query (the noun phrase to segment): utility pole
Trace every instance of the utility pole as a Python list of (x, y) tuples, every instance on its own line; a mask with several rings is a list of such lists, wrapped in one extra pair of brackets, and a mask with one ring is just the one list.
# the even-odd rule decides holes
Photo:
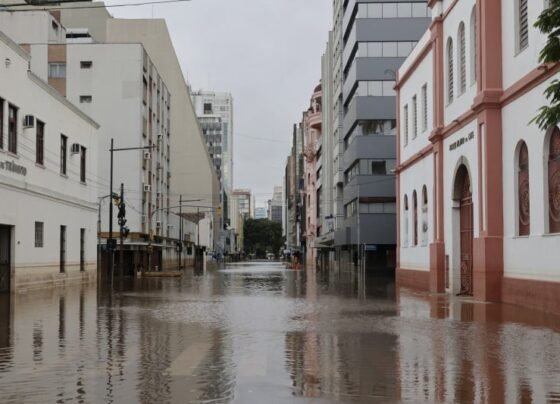
[(183, 231), (182, 226), (183, 222), (182, 211), (182, 195), (180, 195), (179, 202), (179, 215), (180, 219), (179, 228), (179, 269), (183, 268), (182, 267), (182, 259), (183, 239)]
[(202, 265), (202, 261), (199, 253), (200, 251), (200, 210), (197, 206), (197, 239), (196, 256), (197, 266), (200, 258), (200, 262)]
[[(109, 238), (107, 243), (107, 247), (109, 251), (109, 261), (110, 271), (109, 271), (111, 282), (111, 289), (113, 286), (114, 264), (114, 251), (113, 228), (113, 204), (111, 199), (111, 203), (109, 205)], [(111, 138), (110, 149), (110, 191), (109, 195), (113, 195), (113, 150), (114, 140), (115, 139)]]
[(119, 275), (122, 279), (123, 273), (124, 253), (123, 249), (124, 239), (124, 227), (126, 223), (125, 214), (124, 189), (124, 185), (122, 182), (121, 185), (120, 200), (119, 207), (119, 211), (118, 216), (120, 228), (120, 239), (119, 262)]

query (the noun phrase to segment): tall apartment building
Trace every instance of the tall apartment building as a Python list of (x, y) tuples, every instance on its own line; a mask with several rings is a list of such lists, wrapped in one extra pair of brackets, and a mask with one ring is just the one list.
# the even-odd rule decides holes
[[(28, 26), (18, 25), (11, 14), (0, 12), (0, 27), (15, 35), (13, 40), (0, 31), (0, 155), (0, 187), (1, 191), (0, 230), (0, 292), (18, 291), (48, 285), (62, 285), (72, 282), (84, 282), (94, 280), (96, 276), (96, 232), (98, 184), (97, 169), (97, 140), (99, 125), (67, 100), (29, 67), (39, 63), (33, 60), (26, 47), (20, 46), (15, 40)], [(40, 34), (51, 35), (52, 40), (59, 38), (53, 27), (59, 23), (48, 13), (29, 13), (29, 17), (33, 23), (35, 39), (40, 41)]]
[(396, 100), (394, 88), (398, 68), (412, 50), (430, 22), (429, 13), (425, 0), (401, 2), (389, 1), (368, 1), (353, 0), (344, 2), (335, 2), (334, 27), (329, 52), (333, 55), (332, 69), (324, 69), (324, 74), (333, 80), (332, 98), (327, 103), (333, 105), (330, 127), (334, 139), (333, 152), (333, 172), (335, 185), (333, 215), (336, 219), (335, 242), (341, 262), (357, 262), (366, 259), (368, 267), (384, 267), (394, 265), (394, 254), (396, 242), (396, 213), (394, 169), (396, 164)]
[(212, 142), (213, 147), (219, 147), (219, 151), (209, 153), (215, 156), (219, 155), (220, 161), (220, 176), (224, 188), (229, 196), (233, 188), (233, 155), (234, 151), (233, 147), (234, 131), (233, 98), (230, 93), (225, 93), (206, 91), (201, 90), (192, 93), (193, 104), (197, 115), (200, 119), (213, 117), (220, 120), (221, 130), (221, 139), (215, 137)]
[[(199, 254), (203, 248), (212, 250), (221, 230), (216, 224), (219, 220), (221, 199), (220, 184), (205, 144), (191, 99), (190, 92), (176, 55), (165, 21), (161, 19), (124, 19), (112, 18), (105, 8), (81, 9), (91, 3), (73, 3), (71, 7), (63, 8), (60, 12), (62, 22), (67, 28), (85, 30), (93, 38), (94, 42), (105, 43), (135, 43), (143, 46), (170, 94), (170, 113), (169, 130), (171, 134), (169, 155), (171, 176), (169, 193), (171, 206), (178, 206), (180, 198), (197, 202), (183, 203), (183, 213), (204, 214), (204, 219), (196, 222), (209, 235), (200, 242)], [(125, 85), (122, 91), (125, 95), (127, 89)]]
[(293, 127), (291, 152), (287, 159), (284, 178), (284, 210), (285, 214), (283, 220), (284, 234), (286, 238), (286, 250), (291, 254), (297, 253), (300, 254), (305, 251), (305, 204), (303, 200), (304, 194), (304, 171), (305, 165), (304, 158), (304, 144), (303, 129), (301, 124), (294, 124)]
[(558, 124), (542, 130), (531, 122), (540, 107), (551, 103), (543, 93), (560, 76), (560, 64), (541, 64), (538, 56), (548, 39), (533, 25), (548, 3), (543, 1), (486, 1), (464, 0), (449, 2), (439, 0), (430, 2), (434, 22), (399, 71), (398, 89), (399, 109), (399, 154), (398, 177), (399, 207), (399, 237), (397, 281), (401, 284), (443, 293), (472, 295), (478, 300), (507, 302), (558, 312), (560, 304), (560, 128)]

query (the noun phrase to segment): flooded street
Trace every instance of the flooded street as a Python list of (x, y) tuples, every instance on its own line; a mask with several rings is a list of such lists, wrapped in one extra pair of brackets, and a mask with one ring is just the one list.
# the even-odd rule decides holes
[(101, 293), (93, 286), (39, 291), (0, 298), (0, 403), (94, 402), (195, 403), (359, 402), (368, 403), (410, 402), (415, 403), (560, 403), (560, 318), (511, 306), (485, 304), (453, 297), (433, 296), (396, 288), (390, 279), (358, 277), (353, 271), (333, 271), (324, 274), (288, 271), (279, 263), (242, 263), (202, 274), (192, 274), (190, 269), (182, 279), (142, 279), (120, 286), (122, 292)]

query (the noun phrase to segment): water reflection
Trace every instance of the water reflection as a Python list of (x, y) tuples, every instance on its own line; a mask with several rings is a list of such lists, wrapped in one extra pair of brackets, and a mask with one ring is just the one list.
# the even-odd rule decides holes
[(99, 291), (93, 286), (46, 290), (12, 296), (0, 295), (0, 389), (3, 402), (123, 402), (162, 403), (204, 402), (335, 402), (560, 403), (560, 318), (511, 306), (478, 303), (472, 300), (429, 295), (396, 288), (392, 280), (340, 269), (323, 272), (287, 271), (277, 263), (235, 264), (219, 271), (186, 275), (181, 279), (143, 279), (117, 283), (119, 292)]

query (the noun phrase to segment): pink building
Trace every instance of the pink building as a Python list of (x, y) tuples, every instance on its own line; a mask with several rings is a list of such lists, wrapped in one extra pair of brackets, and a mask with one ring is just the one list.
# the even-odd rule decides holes
[(303, 125), (305, 165), (305, 175), (304, 179), (305, 183), (304, 193), (305, 201), (305, 231), (306, 253), (306, 263), (307, 267), (315, 267), (317, 252), (315, 248), (315, 241), (318, 233), (317, 224), (317, 162), (320, 157), (320, 142), (322, 119), (321, 100), (322, 94), (320, 83), (315, 89), (311, 98), (311, 103), (310, 108), (303, 114)]

